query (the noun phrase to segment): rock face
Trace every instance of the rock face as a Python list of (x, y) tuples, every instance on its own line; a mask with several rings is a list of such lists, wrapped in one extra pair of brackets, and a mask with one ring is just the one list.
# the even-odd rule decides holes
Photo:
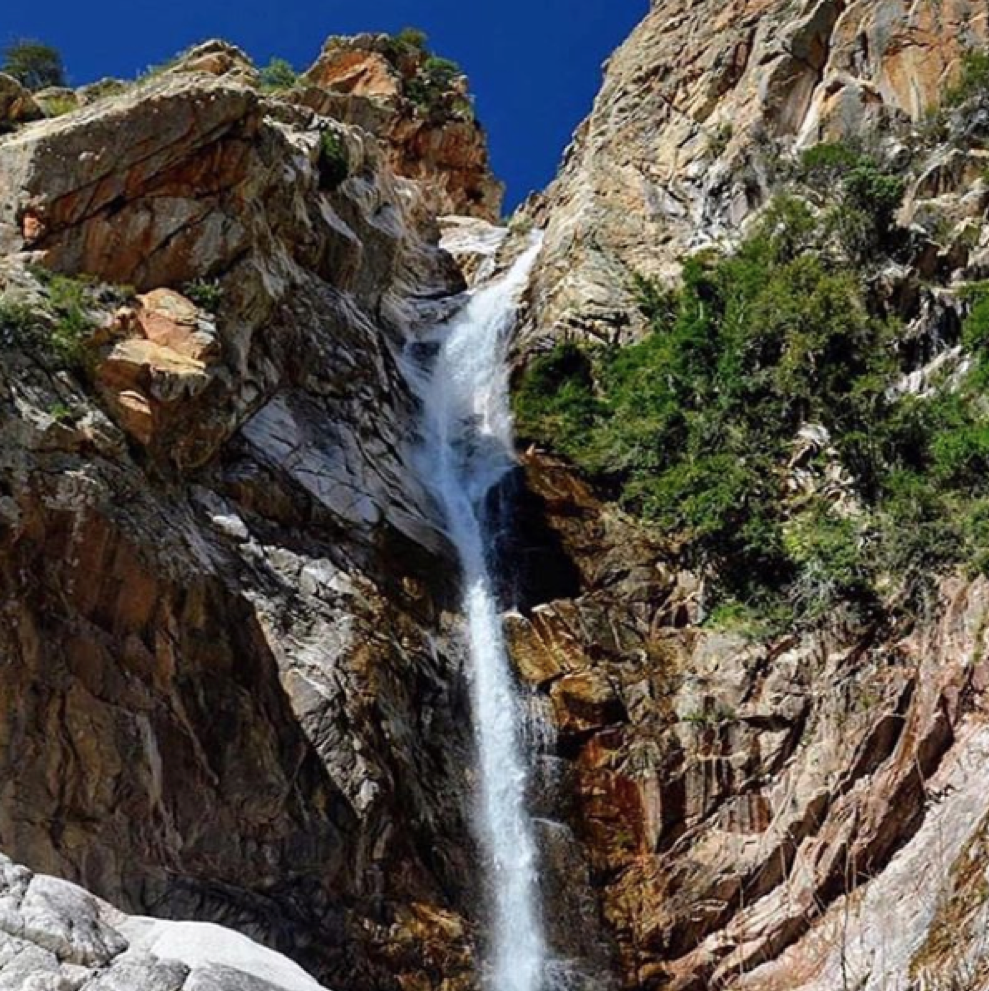
[[(627, 988), (761, 988), (908, 987), (913, 979), (952, 981), (989, 966), (983, 940), (974, 935), (986, 912), (984, 838), (989, 806), (985, 718), (989, 680), (983, 636), (989, 606), (986, 581), (945, 583), (939, 620), (906, 635), (882, 628), (840, 628), (765, 645), (697, 625), (697, 584), (657, 566), (658, 546), (571, 480), (565, 468), (536, 457), (527, 466), (531, 492), (543, 500), (551, 526), (583, 575), (579, 597), (545, 603), (511, 622), (513, 651), (520, 674), (545, 696), (554, 713), (571, 793), (570, 817), (604, 915), (597, 937), (615, 948), (614, 966)], [(947, 935), (956, 913), (972, 935)]]
[(30, 92), (26, 89), (13, 77), (0, 73), (0, 134), (12, 129), (19, 125), (42, 117), (43, 113), (37, 102)]
[(920, 121), (958, 74), (962, 51), (983, 46), (989, 36), (989, 15), (980, 0), (750, 0), (726, 6), (711, 0), (653, 0), (648, 15), (608, 64), (604, 84), (590, 116), (577, 131), (558, 178), (533, 213), (547, 225), (546, 249), (536, 283), (537, 316), (529, 335), (569, 333), (607, 339), (634, 337), (642, 327), (629, 293), (634, 273), (674, 279), (685, 252), (731, 243), (743, 222), (767, 199), (793, 151), (820, 140), (882, 133), (882, 129)]
[[(0, 860), (0, 988), (151, 991), (318, 991), (474, 991), (484, 907), (470, 828), (473, 759), (453, 560), (437, 511), (413, 471), (417, 413), (397, 359), (409, 336), (454, 308), (463, 289), (497, 271), (522, 240), (484, 223), (500, 202), (461, 82), (447, 78), (428, 114), (411, 96), (427, 65), (425, 52), (372, 36), (332, 41), (298, 87), (276, 96), (259, 92), (255, 70), (235, 47), (208, 42), (136, 89), (109, 84), (64, 117), (25, 124), (0, 142), (0, 847), (13, 861)], [(541, 731), (538, 814), (550, 937), (574, 984), (646, 990), (979, 987), (985, 985), (989, 811), (985, 579), (946, 579), (937, 608), (914, 629), (843, 625), (764, 643), (702, 624), (702, 582), (671, 565), (666, 541), (606, 503), (566, 467), (532, 450), (491, 501), (514, 516), (514, 534), (500, 539), (510, 646)], [(621, 338), (638, 332), (626, 289), (632, 271), (672, 276), (684, 249), (730, 241), (776, 186), (785, 156), (819, 138), (855, 132), (893, 142), (956, 73), (961, 49), (986, 37), (985, 6), (963, 0), (735, 4), (660, 0), (610, 66), (604, 90), (546, 198), (529, 209), (550, 226), (518, 354), (565, 333)], [(935, 330), (958, 329), (952, 278), (989, 273), (984, 156), (962, 142), (923, 150), (904, 212), (922, 234), (896, 289), (910, 296), (919, 355)], [(79, 354), (67, 363), (41, 337), (67, 330), (48, 269), (70, 279), (85, 272), (71, 324)], [(307, 974), (223, 930), (187, 928), (189, 920), (226, 926), (305, 966)], [(806, 436), (807, 458), (828, 450), (827, 437)], [(927, 389), (924, 365), (903, 389)]]
[[(470, 984), (477, 898), (469, 883), (473, 847), (466, 825), (470, 742), (457, 643), (448, 613), (454, 572), (431, 505), (409, 468), (416, 416), (395, 358), (409, 328), (434, 318), (434, 298), (463, 288), (416, 182), (396, 177), (372, 135), (287, 103), (262, 100), (249, 84), (198, 70), (177, 72), (0, 140), (4, 300), (46, 311), (48, 289), (26, 262), (137, 287), (86, 295), (82, 371), (68, 371), (5, 324), (0, 384), (0, 848), (20, 863), (77, 882), (128, 911), (228, 924), (290, 954), (332, 987), (399, 988), (444, 979), (451, 988)], [(348, 149), (349, 176), (330, 190), (321, 186), (320, 135), (331, 129)]]
[(499, 219), (505, 187), (491, 175), (485, 134), (474, 118), (465, 76), (432, 78), (430, 65), (435, 61), (420, 45), (404, 43), (387, 35), (362, 35), (351, 38), (329, 38), (317, 62), (303, 75), (304, 86), (295, 98), (308, 107), (360, 125), (381, 139), (388, 152), (389, 163), (397, 174), (422, 181), (428, 193), (429, 206), (436, 215), (449, 214), (471, 216), (495, 222)]
[[(510, 623), (516, 667), (554, 713), (573, 829), (601, 917), (588, 926), (626, 988), (746, 989), (984, 987), (989, 966), (982, 930), (987, 913), (985, 836), (988, 813), (986, 758), (986, 580), (947, 580), (929, 617), (913, 629), (841, 626), (769, 642), (710, 629), (702, 621), (703, 588), (694, 576), (661, 566), (670, 556), (657, 535), (644, 532), (573, 479), (567, 469), (531, 451), (527, 459), (528, 492), (554, 537), (542, 539), (577, 570), (577, 590), (556, 589)], [(547, 226), (546, 247), (532, 287), (530, 317), (516, 344), (519, 362), (559, 339), (630, 340), (645, 330), (630, 292), (635, 273), (673, 281), (686, 253), (731, 246), (774, 193), (785, 188), (801, 150), (821, 141), (850, 140), (902, 163), (910, 185), (901, 218), (915, 242), (877, 281), (877, 292), (906, 324), (919, 361), (902, 388), (923, 393), (937, 368), (958, 360), (958, 284), (985, 278), (988, 237), (983, 123), (945, 119), (945, 136), (930, 138), (926, 115), (960, 73), (963, 51), (986, 47), (986, 5), (966, 2), (757, 2), (725, 5), (654, 0), (646, 18), (610, 63), (593, 113), (577, 132), (557, 182), (525, 212)]]

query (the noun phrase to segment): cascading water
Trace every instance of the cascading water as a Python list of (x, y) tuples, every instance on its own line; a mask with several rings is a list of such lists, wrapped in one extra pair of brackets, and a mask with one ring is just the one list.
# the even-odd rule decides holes
[(491, 489), (515, 465), (505, 356), (506, 338), (515, 316), (518, 295), (525, 285), (541, 244), (536, 238), (505, 276), (474, 294), (462, 311), (423, 342), (438, 349), (428, 362), (409, 361), (409, 377), (423, 404), (424, 434), (421, 471), (445, 514), (448, 532), (460, 556), (470, 655), (469, 675), (480, 784), (478, 827), (488, 866), (493, 911), (489, 984), (493, 991), (540, 991), (544, 983), (547, 956), (539, 905), (537, 851), (526, 795), (530, 769), (523, 741), (523, 714), (507, 653), (500, 611), (490, 571), (484, 504)]

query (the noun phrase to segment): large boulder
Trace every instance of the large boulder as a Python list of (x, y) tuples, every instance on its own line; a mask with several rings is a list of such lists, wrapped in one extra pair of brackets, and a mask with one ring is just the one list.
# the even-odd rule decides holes
[(4, 73), (0, 73), (0, 135), (24, 123), (40, 119), (45, 114), (30, 92), (14, 78)]

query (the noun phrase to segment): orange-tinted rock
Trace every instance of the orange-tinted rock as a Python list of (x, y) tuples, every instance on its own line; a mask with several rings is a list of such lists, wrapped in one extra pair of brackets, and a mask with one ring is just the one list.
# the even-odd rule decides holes
[(738, 237), (742, 224), (769, 199), (779, 164), (814, 141), (888, 135), (893, 124), (922, 120), (958, 77), (963, 53), (989, 43), (989, 12), (980, 0), (830, 0), (801, 4), (777, 0), (747, 0), (720, 6), (712, 0), (655, 0), (640, 25), (610, 60), (594, 110), (577, 131), (559, 177), (532, 211), (548, 225), (545, 250), (535, 284), (536, 315), (528, 335), (586, 335), (593, 339), (629, 339), (641, 334), (645, 326), (629, 290), (629, 272), (672, 281), (678, 277), (683, 256), (704, 247), (725, 245)]
[(432, 95), (430, 107), (419, 106), (410, 96), (409, 85), (426, 61), (427, 53), (414, 47), (397, 45), (391, 36), (366, 34), (351, 38), (331, 37), (326, 43), (317, 62), (302, 76), (303, 85), (289, 97), (321, 113), (355, 123), (379, 137), (386, 149), (390, 165), (397, 174), (420, 181), (433, 215), (458, 214), (498, 221), (505, 187), (492, 176), (485, 133), (473, 116), (464, 79), (454, 79), (444, 93)]
[(219, 348), (215, 330), (190, 300), (176, 292), (165, 289), (158, 289), (138, 297), (137, 322), (140, 329), (148, 340), (198, 361), (206, 361), (217, 356)]
[(336, 52), (328, 49), (307, 73), (307, 80), (316, 86), (333, 91), (358, 96), (387, 98), (400, 96), (401, 91), (401, 80), (394, 67), (380, 53), (342, 50)]

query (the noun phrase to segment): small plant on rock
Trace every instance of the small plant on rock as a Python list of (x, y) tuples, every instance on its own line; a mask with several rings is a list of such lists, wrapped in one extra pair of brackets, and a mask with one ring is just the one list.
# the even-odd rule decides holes
[(350, 175), (351, 164), (349, 150), (344, 137), (339, 132), (332, 130), (326, 130), (320, 136), (318, 163), (320, 188), (330, 191), (337, 189)]
[(428, 45), (428, 35), (420, 29), (413, 27), (406, 27), (396, 34), (394, 39), (396, 43), (405, 48), (425, 52)]
[(437, 56), (429, 56), (422, 65), (417, 74), (407, 85), (406, 94), (417, 107), (430, 114), (442, 104), (444, 96), (452, 92), (455, 80), (463, 74), (459, 65), (451, 60)]
[(182, 286), (182, 293), (198, 307), (203, 310), (212, 314), (217, 314), (223, 299), (224, 291), (218, 279), (198, 278)]
[(260, 69), (260, 80), (262, 88), (269, 92), (276, 92), (292, 88), (298, 80), (298, 74), (290, 63), (285, 59), (273, 57), (268, 64)]
[(42, 337), (43, 331), (43, 323), (35, 307), (11, 298), (6, 295), (0, 296), (0, 348), (29, 348), (37, 344)]
[(88, 279), (54, 275), (49, 282), (49, 304), (55, 320), (49, 337), (51, 348), (57, 361), (65, 367), (76, 370), (84, 369), (88, 363), (86, 344), (96, 327), (89, 310), (89, 292), (92, 287)]
[(956, 106), (976, 97), (984, 97), (989, 96), (989, 50), (971, 50), (963, 56), (961, 74), (957, 82), (947, 93), (944, 100), (944, 104), (949, 107)]

